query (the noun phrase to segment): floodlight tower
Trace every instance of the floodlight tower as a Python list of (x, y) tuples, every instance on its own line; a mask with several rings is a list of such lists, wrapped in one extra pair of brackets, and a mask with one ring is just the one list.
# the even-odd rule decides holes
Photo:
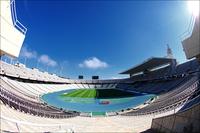
[(167, 43), (167, 58), (171, 58), (172, 59), (173, 58), (173, 54), (171, 49)]

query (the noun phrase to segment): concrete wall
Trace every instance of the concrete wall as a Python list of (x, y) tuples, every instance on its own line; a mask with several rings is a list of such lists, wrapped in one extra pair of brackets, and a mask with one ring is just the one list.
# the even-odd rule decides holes
[(169, 133), (199, 133), (200, 131), (200, 104), (198, 104), (187, 110), (183, 112), (181, 112), (171, 115), (159, 118), (153, 119), (151, 129), (158, 132)]
[(199, 34), (200, 30), (199, 24), (200, 22), (199, 23), (199, 18), (198, 16), (195, 20), (195, 24), (192, 32), (192, 35), (184, 40), (183, 42), (182, 40), (183, 49), (188, 60), (189, 59), (190, 59), (194, 57), (199, 57), (200, 55), (200, 32)]

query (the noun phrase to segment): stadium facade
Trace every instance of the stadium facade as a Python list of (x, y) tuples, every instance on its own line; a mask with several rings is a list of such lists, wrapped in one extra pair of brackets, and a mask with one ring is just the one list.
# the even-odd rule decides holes
[[(197, 16), (192, 34), (184, 39), (182, 42), (186, 57), (191, 60), (179, 65), (173, 57), (170, 49), (168, 47), (168, 57), (153, 57), (148, 59), (142, 63), (120, 73), (122, 74), (129, 74), (130, 78), (103, 80), (95, 79), (91, 80), (77, 79), (69, 79), (35, 69), (28, 68), (24, 65), (14, 64), (9, 64), (2, 60), (0, 62), (0, 104), (1, 114), (0, 118), (1, 122), (0, 128), (1, 132), (87, 132), (110, 132), (141, 132), (147, 130), (150, 132), (158, 131), (159, 132), (200, 132), (200, 83), (200, 60), (199, 19)], [(126, 92), (149, 93), (158, 96), (143, 103), (138, 106), (110, 112), (106, 112), (104, 117), (94, 117), (90, 112), (82, 112), (55, 107), (50, 105), (41, 99), (42, 95), (70, 89), (90, 89), (94, 88), (101, 89), (115, 89), (122, 90)], [(16, 58), (18, 57), (27, 30), (17, 19), (15, 0), (0, 0), (1, 9), (0, 20), (1, 24), (0, 31), (1, 38), (0, 52), (1, 56), (7, 55)]]

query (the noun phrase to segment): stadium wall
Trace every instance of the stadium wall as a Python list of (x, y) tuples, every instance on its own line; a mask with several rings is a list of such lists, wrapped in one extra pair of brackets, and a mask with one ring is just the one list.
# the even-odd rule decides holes
[(199, 24), (199, 20), (198, 16), (195, 20), (195, 22), (193, 30), (191, 36), (182, 41), (182, 43), (183, 49), (187, 58), (187, 59), (191, 59), (195, 57), (200, 61), (199, 58), (200, 60), (199, 56), (200, 58), (200, 34), (199, 36), (200, 32), (199, 34), (200, 30)]
[(15, 0), (0, 0), (0, 38), (1, 42), (0, 49), (0, 56), (3, 55), (8, 55), (12, 57), (18, 57), (24, 40), (27, 29), (18, 21), (17, 17)]
[(152, 124), (151, 129), (156, 132), (169, 133), (196, 133), (200, 132), (200, 104), (198, 104), (189, 109), (185, 111), (181, 112), (171, 115), (159, 118), (154, 119), (152, 120)]

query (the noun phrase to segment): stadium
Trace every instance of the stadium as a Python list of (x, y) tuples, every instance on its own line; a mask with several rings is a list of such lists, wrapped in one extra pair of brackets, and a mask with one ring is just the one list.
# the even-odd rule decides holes
[(0, 3), (1, 12), (0, 17), (0, 33), (1, 37), (0, 52), (1, 59), (0, 62), (0, 105), (1, 113), (0, 118), (1, 122), (0, 127), (0, 131), (5, 133), (16, 132), (101, 132), (156, 132), (175, 133), (189, 132), (194, 133), (200, 132), (200, 58), (199, 17), (197, 16), (192, 18), (194, 24), (190, 35), (184, 37), (181, 43), (184, 51), (187, 58), (186, 62), (179, 64), (176, 59), (172, 57), (172, 50), (168, 47), (167, 52), (167, 56), (163, 57), (151, 57), (139, 64), (126, 70), (120, 72), (120, 74), (130, 75), (128, 78), (108, 79), (99, 79), (98, 75), (90, 79), (82, 79), (82, 76), (78, 79), (71, 79), (41, 71), (36, 68), (30, 68), (21, 63), (12, 64), (3, 60), (2, 57), (6, 55), (12, 58), (18, 58), (22, 46), (28, 29), (20, 23), (17, 18), (15, 0), (1, 0)]

